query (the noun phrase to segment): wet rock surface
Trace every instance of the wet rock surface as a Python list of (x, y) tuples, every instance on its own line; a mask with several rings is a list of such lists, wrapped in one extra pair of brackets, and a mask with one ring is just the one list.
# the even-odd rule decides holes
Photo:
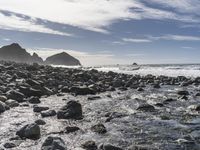
[(8, 62), (1, 62), (0, 69), (0, 149), (11, 148), (15, 150), (34, 150), (65, 149), (69, 150), (88, 149), (101, 149), (105, 150), (114, 149), (133, 150), (131, 149), (174, 150), (200, 150), (200, 99), (199, 95), (200, 87), (200, 80), (197, 78), (176, 77), (154, 76), (150, 75), (144, 76), (137, 75), (119, 74), (112, 72), (102, 72), (95, 70), (89, 70), (58, 68), (47, 66), (19, 64)]

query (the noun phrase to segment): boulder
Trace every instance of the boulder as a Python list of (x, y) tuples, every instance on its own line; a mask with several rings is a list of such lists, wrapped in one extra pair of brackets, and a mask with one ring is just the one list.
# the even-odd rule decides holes
[(47, 137), (47, 138), (42, 145), (41, 150), (67, 150), (65, 143), (60, 137), (54, 137), (51, 136)]
[(8, 142), (4, 144), (4, 147), (8, 149), (16, 147), (16, 145), (14, 143)]
[(11, 90), (6, 93), (7, 94), (7, 98), (10, 99), (16, 100), (18, 102), (23, 102), (25, 97), (23, 93), (13, 90)]
[(41, 103), (40, 99), (37, 97), (31, 96), (33, 97), (31, 97), (28, 99), (29, 103), (33, 104), (37, 104)]
[(91, 127), (91, 129), (92, 131), (100, 134), (105, 134), (107, 132), (106, 127), (102, 124), (98, 124)]
[(39, 119), (35, 121), (36, 124), (41, 125), (45, 125), (46, 123), (44, 120), (40, 119)]
[(154, 106), (153, 106), (149, 104), (142, 104), (138, 106), (137, 110), (141, 111), (152, 112), (150, 111), (155, 111), (155, 110)]
[(34, 106), (33, 111), (36, 112), (40, 112), (44, 111), (49, 110), (49, 107), (41, 106)]
[(33, 124), (28, 124), (26, 125), (16, 132), (16, 136), (17, 135), (22, 138), (26, 138), (30, 139), (35, 140), (40, 138), (40, 127), (35, 123), (31, 123)]
[(42, 110), (41, 115), (43, 118), (46, 117), (56, 116), (56, 111), (54, 110), (46, 110), (48, 111), (43, 111)]
[(12, 108), (14, 107), (18, 107), (19, 105), (19, 103), (15, 100), (10, 99), (6, 101), (5, 104)]
[(102, 149), (105, 150), (124, 150), (122, 148), (114, 146), (110, 144), (103, 144)]
[(70, 126), (66, 127), (64, 132), (68, 134), (69, 133), (75, 132), (79, 130), (80, 130), (80, 128), (75, 126)]
[(70, 101), (57, 112), (57, 118), (60, 119), (81, 119), (82, 117), (82, 107), (80, 103), (76, 101), (72, 101), (74, 100)]
[(88, 87), (77, 87), (75, 86), (70, 88), (70, 92), (76, 95), (85, 95), (92, 94), (92, 95), (96, 93), (94, 90)]
[(98, 149), (96, 143), (93, 141), (87, 141), (81, 145), (82, 148), (86, 150), (97, 150)]
[(1, 102), (5, 102), (7, 99), (7, 97), (5, 96), (0, 96), (0, 100)]
[(6, 111), (5, 104), (4, 103), (0, 101), (0, 113), (2, 113)]
[(177, 94), (183, 96), (184, 95), (185, 96), (189, 95), (189, 92), (184, 90), (180, 90), (182, 91), (178, 91)]

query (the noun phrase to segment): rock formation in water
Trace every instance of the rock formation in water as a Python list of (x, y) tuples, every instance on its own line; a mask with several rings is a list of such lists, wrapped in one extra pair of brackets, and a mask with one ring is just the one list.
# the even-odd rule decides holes
[(75, 58), (67, 53), (66, 52), (62, 52), (62, 53), (57, 54), (49, 57), (46, 59), (45, 64), (60, 65), (76, 66), (81, 65), (80, 61)]

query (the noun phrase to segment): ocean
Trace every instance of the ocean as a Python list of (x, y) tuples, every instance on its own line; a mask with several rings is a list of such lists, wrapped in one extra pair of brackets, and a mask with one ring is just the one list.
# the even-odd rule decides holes
[(110, 65), (106, 66), (92, 67), (100, 71), (113, 71), (119, 73), (131, 74), (136, 75), (134, 74), (144, 75), (153, 74), (151, 75), (159, 76), (161, 75), (173, 77), (181, 76), (192, 77), (192, 78), (199, 77), (200, 75), (200, 64), (158, 64), (154, 65), (140, 65), (136, 66), (126, 65)]

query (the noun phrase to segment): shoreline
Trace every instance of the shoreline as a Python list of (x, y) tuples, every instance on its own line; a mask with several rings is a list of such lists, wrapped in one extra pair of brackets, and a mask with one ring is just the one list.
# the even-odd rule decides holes
[[(110, 147), (127, 150), (142, 149), (178, 149), (199, 149), (200, 138), (198, 135), (200, 125), (199, 114), (200, 108), (199, 104), (200, 98), (200, 78), (172, 77), (158, 76), (158, 77), (150, 75), (145, 76), (122, 74), (111, 72), (100, 72), (94, 69), (90, 70), (60, 68), (56, 68), (49, 66), (32, 65), (12, 63), (4, 63), (0, 68), (0, 111), (0, 121), (0, 149), (6, 146), (13, 146), (14, 150), (40, 149), (45, 147), (44, 143), (49, 136), (62, 138), (57, 144), (71, 150), (75, 149), (79, 150), (84, 149), (93, 150), (97, 149), (110, 150), (105, 147)], [(37, 128), (37, 139), (32, 139), (35, 134), (30, 131), (31, 127), (22, 132), (29, 132), (29, 135), (25, 134), (16, 134), (19, 130), (27, 124), (34, 124), (34, 132)], [(78, 127), (74, 130), (72, 132), (72, 127)], [(45, 123), (42, 126), (41, 122)], [(64, 110), (63, 106), (66, 106)]]

